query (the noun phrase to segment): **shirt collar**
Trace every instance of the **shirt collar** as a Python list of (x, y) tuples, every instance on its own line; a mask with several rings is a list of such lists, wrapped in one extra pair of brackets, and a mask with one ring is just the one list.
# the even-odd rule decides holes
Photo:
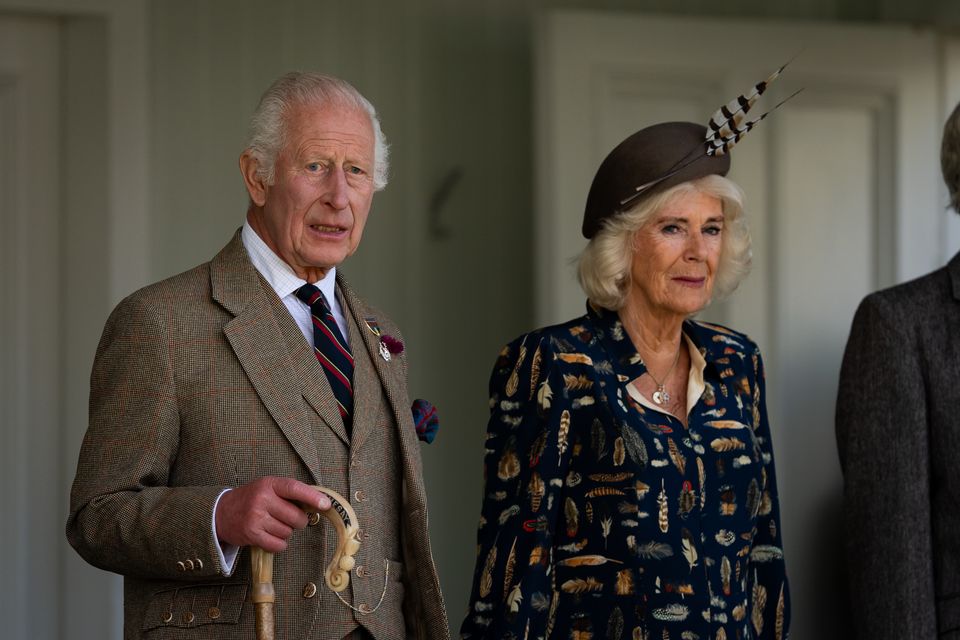
[[(263, 240), (245, 220), (241, 233), (241, 238), (254, 266), (281, 299), (292, 294), (306, 282), (295, 274), (290, 266), (272, 251)], [(334, 304), (335, 297), (336, 267), (329, 269), (322, 280), (312, 283), (320, 289), (330, 304)]]
[[(595, 328), (596, 334), (607, 351), (612, 357), (613, 363), (622, 382), (630, 382), (646, 372), (646, 368), (623, 326), (618, 314), (614, 311), (593, 305), (587, 301), (587, 314)], [(718, 327), (707, 325), (688, 319), (683, 322), (682, 331), (704, 362), (703, 366), (717, 366), (716, 360), (730, 356), (723, 351), (730, 346), (729, 341), (713, 337), (728, 332)], [(700, 360), (694, 355), (694, 361)]]

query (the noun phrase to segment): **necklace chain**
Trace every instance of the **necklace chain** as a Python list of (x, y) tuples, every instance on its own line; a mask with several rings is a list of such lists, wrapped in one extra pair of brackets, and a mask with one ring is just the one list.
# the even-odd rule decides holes
[(657, 388), (652, 397), (653, 401), (658, 405), (663, 405), (670, 402), (671, 396), (665, 388), (665, 384), (668, 380), (679, 360), (682, 343), (677, 350), (674, 361), (664, 376), (662, 382), (657, 379), (648, 367), (646, 372), (656, 384)]

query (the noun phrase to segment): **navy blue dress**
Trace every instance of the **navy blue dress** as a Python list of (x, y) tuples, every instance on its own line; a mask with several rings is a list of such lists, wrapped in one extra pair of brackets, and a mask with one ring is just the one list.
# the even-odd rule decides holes
[(502, 350), (490, 381), (491, 414), (486, 441), (485, 485), (478, 539), (478, 556), (469, 610), (460, 631), (463, 639), (664, 640), (783, 639), (789, 636), (789, 596), (781, 544), (778, 502), (764, 395), (763, 365), (757, 347), (745, 335), (714, 325), (687, 320), (682, 329), (704, 358), (704, 391), (689, 412), (687, 428), (673, 416), (642, 406), (628, 394), (628, 384), (647, 371), (615, 313), (589, 306), (587, 316), (523, 335)]

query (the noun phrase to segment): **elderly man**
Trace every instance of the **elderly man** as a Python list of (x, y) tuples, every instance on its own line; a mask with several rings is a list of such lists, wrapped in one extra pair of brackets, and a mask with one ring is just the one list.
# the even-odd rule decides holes
[[(125, 575), (125, 638), (254, 639), (248, 546), (278, 553), (274, 566), (276, 635), (288, 639), (448, 638), (448, 627), (429, 544), (421, 461), (406, 388), (406, 362), (398, 330), (384, 315), (361, 300), (337, 272), (337, 266), (358, 248), (375, 191), (386, 185), (387, 149), (374, 107), (347, 82), (318, 74), (292, 73), (277, 80), (264, 95), (252, 119), (251, 139), (239, 162), (250, 200), (246, 223), (210, 262), (138, 291), (120, 303), (107, 322), (92, 372), (89, 428), (80, 455), (66, 531), (71, 544), (93, 565)], [(359, 518), (361, 545), (348, 589), (339, 595), (324, 587), (324, 570), (337, 546), (337, 533), (315, 514), (330, 507), (330, 499), (309, 486), (321, 484), (348, 498)]]
[[(960, 404), (960, 257), (958, 253), (943, 267), (923, 277), (867, 296), (856, 312), (842, 365), (836, 416), (836, 431), (844, 479), (845, 544), (849, 578), (850, 612), (857, 638), (875, 640), (960, 638)], [(941, 152), (942, 172), (950, 194), (950, 206), (960, 212), (960, 104), (945, 123)]]

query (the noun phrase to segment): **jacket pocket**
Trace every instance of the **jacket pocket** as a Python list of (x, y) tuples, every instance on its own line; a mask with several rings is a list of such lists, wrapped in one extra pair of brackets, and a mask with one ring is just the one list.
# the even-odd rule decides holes
[(240, 619), (248, 588), (246, 583), (233, 582), (200, 584), (168, 589), (155, 592), (148, 605), (143, 625), (144, 631), (160, 628), (192, 628), (218, 624), (236, 625)]

